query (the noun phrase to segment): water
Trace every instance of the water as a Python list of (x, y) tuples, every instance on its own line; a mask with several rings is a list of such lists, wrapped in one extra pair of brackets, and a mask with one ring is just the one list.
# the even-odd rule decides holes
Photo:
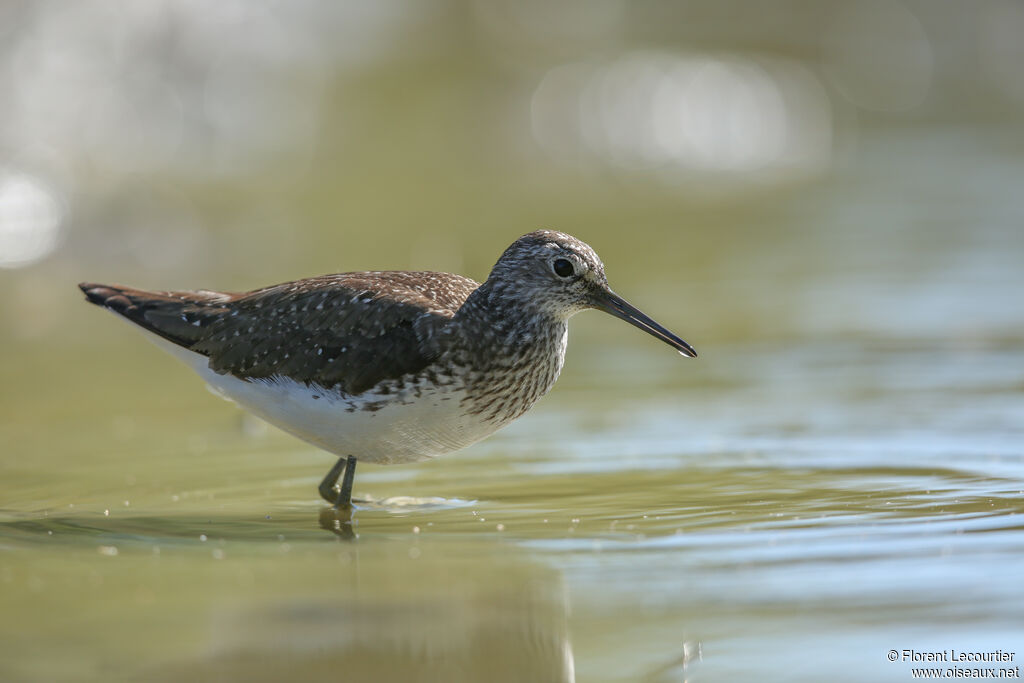
[(528, 418), (474, 449), (418, 467), (361, 468), (355, 494), (364, 498), (347, 534), (335, 534), (314, 487), (331, 460), (280, 435), (212, 434), (225, 442), (175, 454), (103, 444), (61, 472), (10, 473), (22, 482), (2, 519), (4, 606), (5, 680), (85, 680), (124, 675), (146, 681), (192, 677), (263, 680), (347, 672), (385, 672), (383, 680), (573, 680), (706, 680), (899, 680), (911, 665), (885, 661), (888, 649), (1019, 649), (1024, 585), (1019, 579), (1024, 547), (1023, 354), (1015, 349), (872, 348), (868, 345), (711, 348), (693, 363), (639, 342), (640, 362), (625, 372), (607, 364), (617, 349), (584, 350), (553, 394)]
[[(567, 136), (551, 93), (594, 93), (591, 79), (605, 77), (609, 103), (641, 99), (609, 74), (647, 74), (643, 52), (620, 45), (603, 33), (622, 19), (609, 4), (571, 35), (604, 46), (585, 68), (561, 54), (494, 37), (495, 14), (479, 3), (463, 23), (473, 40), (388, 47), (390, 58), (320, 55), (317, 41), (281, 70), (324, 84), (322, 119), (338, 123), (322, 133), (315, 154), (286, 136), (308, 130), (280, 122), (295, 105), (267, 84), (275, 138), (216, 138), (207, 146), (183, 114), (178, 150), (110, 148), (103, 117), (60, 148), (78, 155), (47, 177), (68, 191), (56, 252), (0, 276), (0, 681), (188, 680), (565, 681), (912, 681), (904, 652), (1013, 652), (1010, 662), (938, 663), (939, 668), (1017, 667), (1024, 653), (1024, 249), (1021, 128), (1009, 98), (951, 65), (968, 39), (931, 40), (935, 71), (929, 98), (906, 114), (875, 115), (838, 94), (870, 95), (870, 81), (833, 82), (816, 49), (814, 21), (784, 37), (775, 23), (744, 22), (780, 42), (758, 72), (757, 93), (774, 84), (811, 108), (799, 119), (833, 135), (827, 149), (772, 161), (767, 137), (750, 155), (726, 144), (734, 168), (699, 168), (724, 141), (710, 132), (695, 158), (665, 159), (687, 147), (652, 148), (644, 132), (611, 120), (603, 138), (589, 119)], [(248, 288), (315, 273), (367, 268), (444, 268), (480, 278), (511, 239), (542, 225), (576, 234), (597, 247), (615, 291), (695, 346), (700, 358), (687, 360), (628, 325), (591, 311), (572, 320), (566, 370), (550, 395), (510, 428), (465, 451), (418, 465), (358, 468), (355, 515), (341, 519), (319, 500), (315, 487), (334, 459), (238, 412), (129, 327), (83, 302), (73, 283), (86, 279), (162, 287)], [(692, 26), (728, 54), (714, 76), (730, 83), (752, 63), (746, 33), (731, 34), (712, 3)], [(954, 10), (909, 10), (900, 4), (873, 3), (896, 12), (914, 41), (962, 23)], [(247, 91), (228, 60), (218, 67), (211, 110), (223, 126)], [(631, 25), (687, 36), (692, 29), (637, 10)], [(671, 57), (662, 46), (652, 64), (696, 68), (716, 53)], [(908, 65), (880, 85), (908, 98)], [(426, 11), (407, 20), (445, 36)], [(142, 108), (125, 126), (157, 125)], [(512, 18), (525, 23), (538, 10), (528, 3)], [(39, 119), (56, 136), (62, 121)], [(190, 90), (176, 101), (189, 114)]]

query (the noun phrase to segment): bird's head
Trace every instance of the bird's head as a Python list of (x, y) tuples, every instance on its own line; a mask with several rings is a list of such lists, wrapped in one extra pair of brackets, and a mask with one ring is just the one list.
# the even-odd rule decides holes
[(539, 230), (523, 236), (506, 249), (495, 265), (488, 279), (493, 294), (504, 299), (515, 299), (517, 306), (532, 308), (547, 316), (563, 321), (583, 310), (594, 308), (624, 320), (660, 339), (686, 356), (695, 357), (696, 353), (691, 346), (615, 294), (609, 287), (601, 259), (589, 245), (565, 233), (547, 230)]

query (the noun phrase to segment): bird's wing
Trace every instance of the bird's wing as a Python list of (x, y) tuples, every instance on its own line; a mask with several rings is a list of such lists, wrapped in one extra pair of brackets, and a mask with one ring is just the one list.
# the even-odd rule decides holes
[(452, 274), (396, 271), (338, 274), (303, 280), (241, 294), (206, 292), (150, 292), (95, 285), (81, 286), (91, 301), (106, 306), (170, 341), (209, 357), (211, 370), (245, 379), (281, 377), (338, 389), (355, 396), (383, 381), (419, 371), (439, 356), (442, 350), (441, 331), (478, 283)]

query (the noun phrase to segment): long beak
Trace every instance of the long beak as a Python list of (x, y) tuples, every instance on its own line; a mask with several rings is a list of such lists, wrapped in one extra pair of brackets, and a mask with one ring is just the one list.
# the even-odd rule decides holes
[(599, 310), (606, 312), (631, 324), (659, 339), (676, 349), (682, 355), (690, 357), (697, 357), (697, 352), (686, 342), (653, 320), (610, 290), (606, 289), (594, 295), (593, 306)]

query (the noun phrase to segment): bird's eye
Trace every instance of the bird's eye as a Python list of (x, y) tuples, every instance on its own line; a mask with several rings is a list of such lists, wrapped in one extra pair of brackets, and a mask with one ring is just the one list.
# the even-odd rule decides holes
[(560, 258), (554, 261), (552, 265), (555, 274), (563, 278), (571, 277), (575, 272), (572, 264), (568, 259)]

